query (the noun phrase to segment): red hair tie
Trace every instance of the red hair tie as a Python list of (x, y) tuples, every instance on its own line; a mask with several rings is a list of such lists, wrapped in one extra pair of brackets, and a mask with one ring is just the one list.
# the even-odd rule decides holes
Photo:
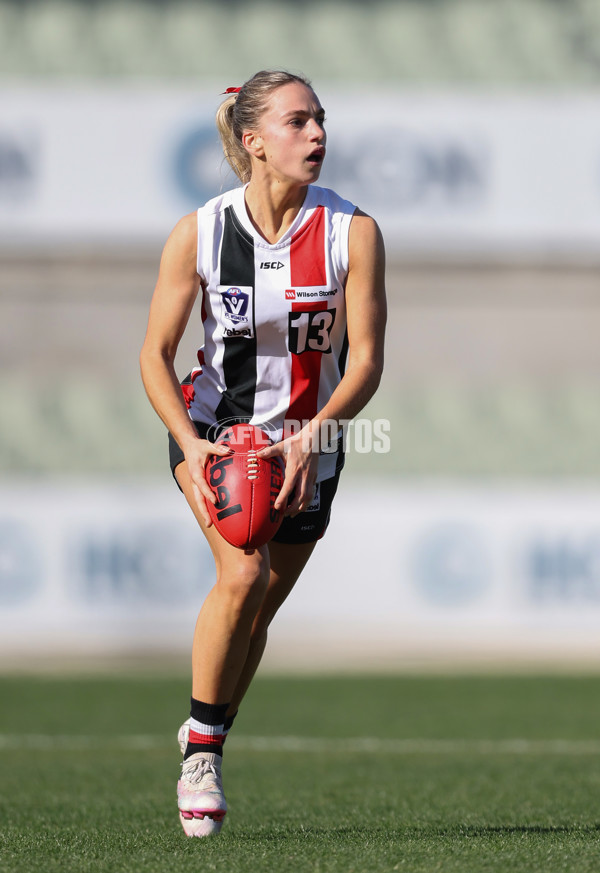
[(221, 93), (226, 94), (238, 93), (241, 91), (241, 87), (229, 87), (223, 92)]

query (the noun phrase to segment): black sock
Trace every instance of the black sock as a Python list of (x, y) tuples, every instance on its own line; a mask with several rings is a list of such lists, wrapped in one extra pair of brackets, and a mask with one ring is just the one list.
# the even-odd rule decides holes
[(237, 715), (237, 711), (231, 715), (226, 716), (224, 723), (224, 731), (223, 744), (224, 744), (228, 734), (232, 727), (234, 722)]
[(191, 715), (189, 739), (183, 760), (198, 752), (208, 752), (223, 756), (223, 744), (225, 737), (225, 727), (226, 715), (229, 704), (208, 704), (191, 697)]

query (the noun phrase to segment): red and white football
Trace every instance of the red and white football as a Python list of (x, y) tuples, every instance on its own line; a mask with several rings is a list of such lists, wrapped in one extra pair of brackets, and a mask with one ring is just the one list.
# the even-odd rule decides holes
[(231, 545), (243, 549), (257, 548), (268, 542), (277, 531), (283, 518), (283, 512), (273, 507), (284, 480), (284, 464), (280, 457), (265, 459), (257, 458), (257, 451), (273, 443), (268, 435), (258, 427), (248, 424), (236, 424), (226, 429), (216, 442), (228, 446), (232, 453), (224, 456), (211, 456), (206, 467), (206, 479), (217, 500), (216, 504), (207, 502), (209, 513), (217, 530)]

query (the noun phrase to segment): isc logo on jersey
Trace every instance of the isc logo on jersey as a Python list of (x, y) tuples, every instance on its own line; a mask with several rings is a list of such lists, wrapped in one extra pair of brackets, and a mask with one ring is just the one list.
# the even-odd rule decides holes
[(249, 286), (217, 286), (221, 299), (221, 320), (225, 337), (243, 337), (252, 338), (254, 334), (254, 326), (252, 322), (252, 302), (253, 288)]
[(278, 270), (284, 267), (284, 264), (280, 261), (265, 261), (260, 263), (260, 268), (266, 270)]

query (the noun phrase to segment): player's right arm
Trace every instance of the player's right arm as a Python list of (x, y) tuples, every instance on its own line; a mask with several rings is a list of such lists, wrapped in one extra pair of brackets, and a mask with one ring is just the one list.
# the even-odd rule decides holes
[(207, 525), (212, 524), (204, 500), (216, 501), (206, 482), (204, 472), (207, 459), (213, 454), (226, 454), (228, 450), (199, 438), (187, 410), (174, 365), (176, 352), (200, 288), (200, 278), (196, 270), (197, 234), (196, 212), (181, 219), (170, 234), (162, 254), (158, 278), (151, 304), (147, 330), (140, 356), (140, 364), (143, 383), (152, 405), (183, 451), (200, 511)]

